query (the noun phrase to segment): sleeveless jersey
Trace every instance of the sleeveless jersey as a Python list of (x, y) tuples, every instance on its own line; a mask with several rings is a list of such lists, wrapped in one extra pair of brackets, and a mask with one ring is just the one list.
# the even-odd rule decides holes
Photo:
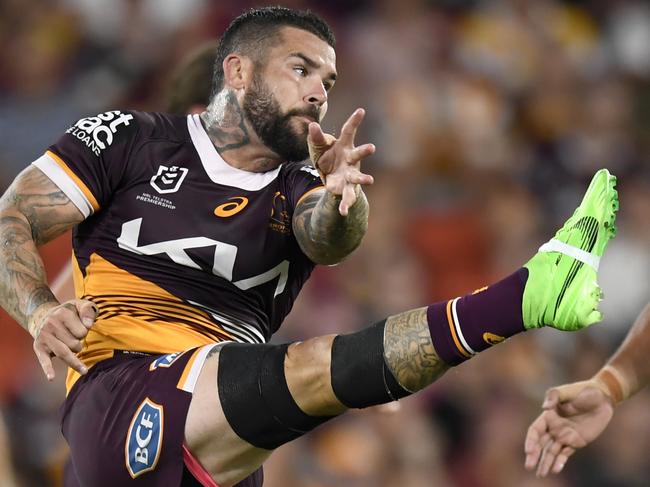
[[(169, 353), (225, 339), (253, 343), (265, 343), (278, 328), (315, 265), (302, 252), (292, 232), (292, 214), (299, 201), (308, 193), (323, 187), (315, 169), (306, 163), (287, 163), (270, 172), (256, 173), (235, 169), (222, 159), (206, 133), (197, 114), (185, 117), (158, 113), (112, 111), (78, 121), (35, 163), (70, 199), (87, 218), (73, 230), (73, 260), (76, 297), (91, 300), (99, 307), (98, 318), (89, 332), (79, 356), (88, 366), (113, 355), (115, 350), (155, 353)], [(79, 376), (71, 368), (68, 377), (68, 390)]]

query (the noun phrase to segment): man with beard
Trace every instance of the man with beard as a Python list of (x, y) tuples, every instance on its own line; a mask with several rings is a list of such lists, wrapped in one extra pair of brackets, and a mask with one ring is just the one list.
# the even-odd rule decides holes
[[(15, 180), (0, 202), (0, 303), (34, 336), (34, 350), (48, 379), (53, 377), (52, 356), (58, 357), (70, 366), (62, 423), (78, 485), (131, 485), (262, 485), (261, 465), (274, 449), (347, 410), (393, 401), (426, 387), (451, 367), (521, 331), (546, 325), (574, 331), (600, 320), (596, 268), (607, 243), (613, 236), (617, 197), (614, 178), (605, 170), (598, 171), (579, 208), (549, 243), (524, 266), (500, 282), (465, 296), (392, 316), (355, 334), (319, 337), (286, 345), (268, 345), (315, 264), (336, 264), (358, 246), (367, 226), (368, 204), (360, 187), (373, 181), (360, 171), (360, 161), (375, 151), (371, 143), (355, 147), (355, 135), (365, 113), (358, 108), (343, 125), (338, 139), (322, 133), (319, 122), (326, 112), (328, 93), (336, 79), (334, 38), (327, 24), (314, 14), (273, 7), (249, 11), (234, 20), (220, 39), (216, 57), (211, 100), (205, 113), (184, 117), (153, 113), (112, 111), (80, 120)], [(35, 245), (48, 240), (73, 226), (74, 270), (77, 299), (60, 304), (47, 287)], [(319, 170), (302, 161), (310, 155)]]

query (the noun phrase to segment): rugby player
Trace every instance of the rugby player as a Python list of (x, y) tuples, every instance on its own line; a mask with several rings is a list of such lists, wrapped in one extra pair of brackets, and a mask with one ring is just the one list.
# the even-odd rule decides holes
[[(57, 356), (70, 366), (61, 424), (69, 445), (77, 484), (93, 486), (136, 485), (262, 485), (261, 465), (274, 449), (351, 408), (362, 408), (399, 399), (426, 387), (450, 368), (516, 333), (544, 326), (573, 331), (600, 321), (597, 267), (607, 243), (615, 234), (614, 223), (618, 202), (614, 178), (605, 170), (598, 171), (575, 214), (529, 262), (502, 281), (462, 297), (394, 315), (354, 334), (317, 337), (306, 341), (279, 345), (268, 344), (315, 264), (337, 264), (358, 246), (367, 228), (368, 203), (360, 186), (372, 183), (372, 177), (361, 172), (360, 161), (374, 152), (373, 144), (355, 145), (355, 136), (365, 112), (358, 108), (345, 123), (338, 138), (323, 133), (319, 124), (327, 109), (328, 94), (336, 81), (335, 40), (328, 25), (313, 13), (272, 7), (246, 12), (231, 23), (218, 44), (210, 105), (203, 114), (186, 116), (116, 110), (80, 120), (16, 179), (0, 201), (0, 301), (34, 339), (34, 350), (47, 377), (53, 378), (52, 357)], [(60, 304), (47, 287), (36, 246), (73, 227), (75, 300)]]
[(537, 474), (543, 477), (551, 473), (558, 473), (562, 471), (570, 456), (596, 439), (606, 428), (613, 416), (615, 406), (627, 399), (650, 383), (650, 362), (647, 357), (650, 350), (650, 305), (647, 305), (637, 319), (619, 348), (599, 371), (590, 379), (551, 388), (547, 392), (542, 406), (544, 410), (528, 429), (525, 444), (526, 459), (525, 464), (529, 470), (537, 469)]

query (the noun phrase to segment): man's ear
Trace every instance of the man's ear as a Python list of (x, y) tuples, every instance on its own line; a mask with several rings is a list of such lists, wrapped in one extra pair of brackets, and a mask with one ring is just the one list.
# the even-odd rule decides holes
[(253, 63), (248, 57), (235, 54), (230, 54), (223, 60), (224, 84), (235, 90), (241, 90), (246, 88), (249, 84), (252, 78), (253, 68)]

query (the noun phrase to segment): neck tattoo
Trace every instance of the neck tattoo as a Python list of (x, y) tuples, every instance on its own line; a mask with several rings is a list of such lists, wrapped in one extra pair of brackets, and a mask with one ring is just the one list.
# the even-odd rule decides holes
[(201, 117), (206, 128), (207, 134), (217, 150), (221, 153), (230, 150), (240, 148), (250, 143), (250, 136), (244, 122), (244, 116), (243, 111), (236, 97), (232, 91), (224, 90), (216, 95)]

